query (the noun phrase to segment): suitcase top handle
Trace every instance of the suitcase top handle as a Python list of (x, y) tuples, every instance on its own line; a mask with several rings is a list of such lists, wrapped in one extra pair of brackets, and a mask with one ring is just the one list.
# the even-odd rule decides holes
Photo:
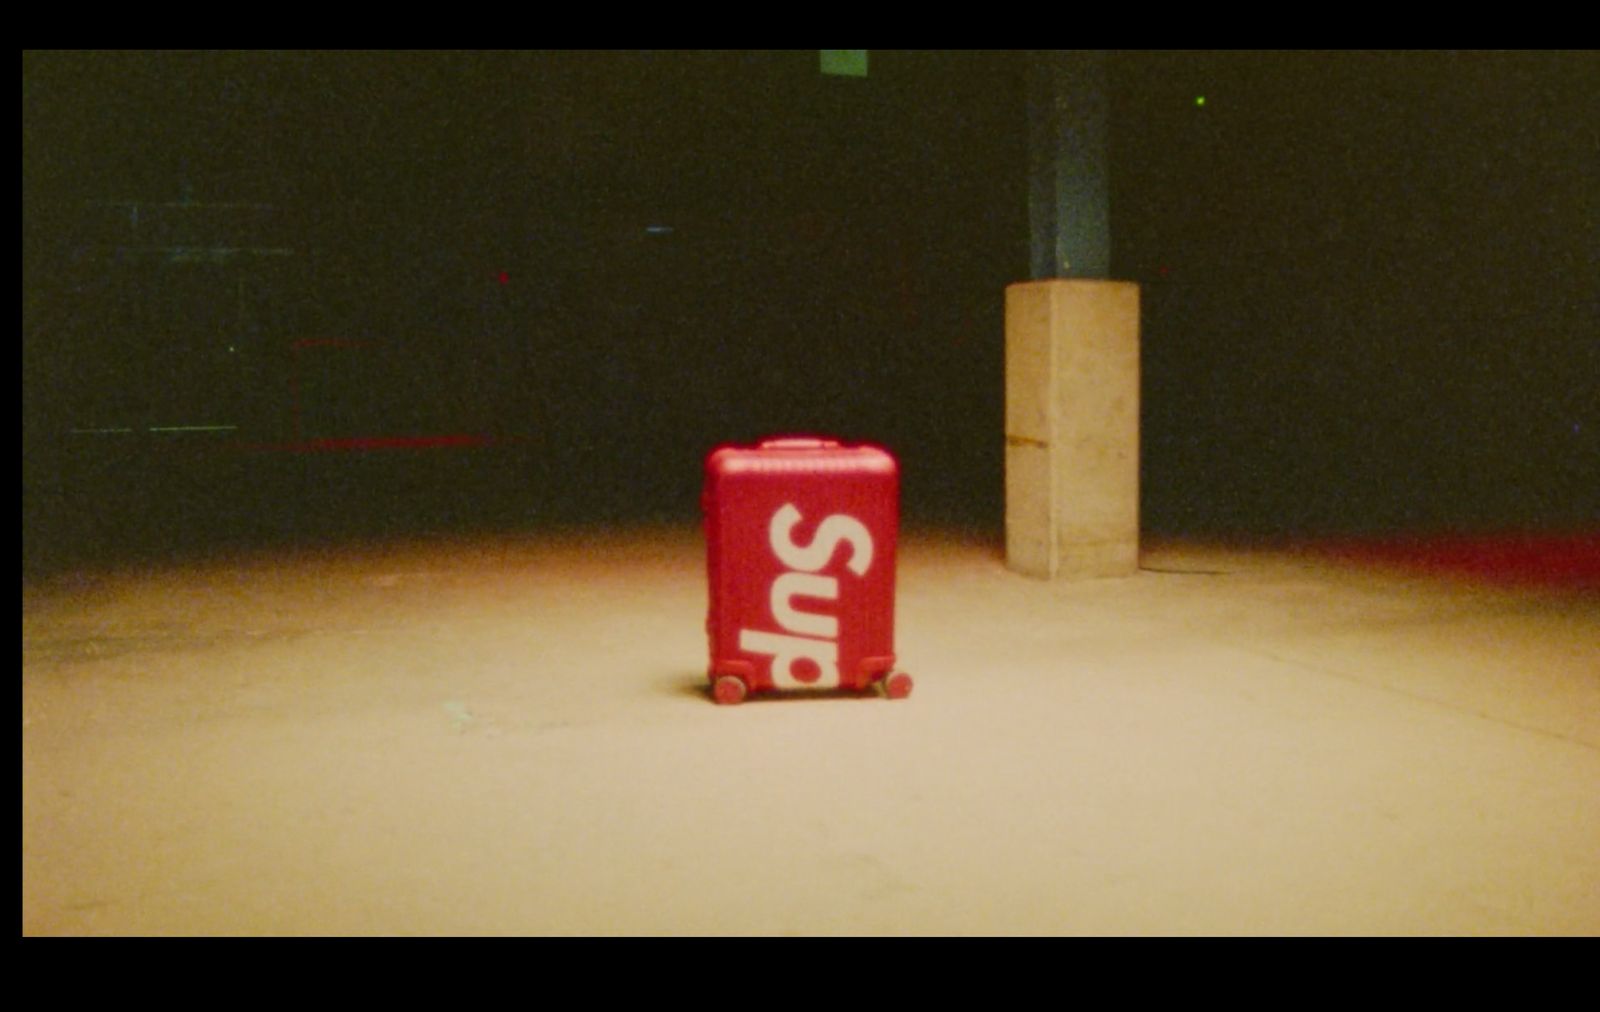
[(815, 437), (778, 437), (761, 440), (758, 445), (763, 449), (820, 449), (835, 448), (840, 446), (839, 440)]

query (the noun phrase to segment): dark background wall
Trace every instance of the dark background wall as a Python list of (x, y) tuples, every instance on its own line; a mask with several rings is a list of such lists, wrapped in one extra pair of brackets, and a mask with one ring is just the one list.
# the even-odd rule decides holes
[[(1600, 63), (1591, 54), (1140, 55), (1123, 61), (1114, 161), (1119, 270), (1143, 279), (1169, 265), (1146, 289), (1147, 461), (1152, 513), (1180, 526), (1398, 527), (1501, 526), (1590, 521), (1600, 514), (1600, 281), (1596, 213), (1600, 192)], [(1179, 102), (1184, 92), (1208, 98), (1203, 109)]]
[[(866, 79), (822, 76), (814, 50), (787, 53), (23, 54), (24, 540), (34, 556), (204, 544), (231, 538), (694, 514), (700, 459), (711, 444), (779, 431), (821, 431), (886, 442), (902, 456), (908, 515), (999, 528), (1004, 284), (1027, 275), (1024, 57), (1020, 54), (873, 52)], [(1113, 273), (1144, 285), (1145, 519), (1152, 530), (1286, 533), (1378, 528), (1574, 526), (1594, 519), (1597, 488), (1596, 63), (1590, 54), (1117, 54), (1110, 59)], [(493, 435), (487, 446), (308, 453), (287, 450), (314, 437)], [(227, 434), (154, 437), (150, 426), (226, 421)], [(129, 427), (132, 437), (70, 430)]]

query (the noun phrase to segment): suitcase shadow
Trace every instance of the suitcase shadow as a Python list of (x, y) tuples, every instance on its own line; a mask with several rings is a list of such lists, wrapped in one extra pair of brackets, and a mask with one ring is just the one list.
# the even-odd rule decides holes
[[(750, 694), (740, 705), (840, 699), (855, 699), (882, 698), (883, 692), (875, 686), (866, 690), (832, 689), (787, 690), (779, 692), (763, 692)], [(692, 697), (716, 706), (712, 692), (712, 687), (704, 671), (696, 671), (676, 677), (669, 691), (672, 695), (680, 697)]]
[(712, 700), (712, 687), (706, 675), (702, 670), (691, 673), (684, 672), (676, 675), (670, 685), (669, 692), (673, 695), (683, 697), (694, 697), (708, 701)]

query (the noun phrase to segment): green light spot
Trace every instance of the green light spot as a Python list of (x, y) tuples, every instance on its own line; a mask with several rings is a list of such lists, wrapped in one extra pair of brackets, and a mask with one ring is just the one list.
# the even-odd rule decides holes
[(1196, 107), (1204, 107), (1206, 103), (1206, 98), (1203, 94), (1195, 98), (1195, 103)]
[(821, 72), (825, 75), (860, 77), (866, 77), (868, 73), (868, 50), (820, 50)]

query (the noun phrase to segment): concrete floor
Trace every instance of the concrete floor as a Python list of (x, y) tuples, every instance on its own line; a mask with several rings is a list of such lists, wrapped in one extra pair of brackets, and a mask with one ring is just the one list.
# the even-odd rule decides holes
[(902, 547), (898, 647), (917, 689), (908, 701), (833, 697), (712, 706), (703, 688), (703, 548), (694, 529), (429, 541), (316, 553), (242, 555), (205, 564), (65, 573), (23, 589), (23, 930), (25, 934), (1600, 934), (1600, 595), (1574, 590), (1500, 588), (1375, 569), (1302, 552), (1146, 545), (1143, 571), (1130, 579), (1045, 584), (1006, 571), (992, 542), (952, 536), (909, 536)]

